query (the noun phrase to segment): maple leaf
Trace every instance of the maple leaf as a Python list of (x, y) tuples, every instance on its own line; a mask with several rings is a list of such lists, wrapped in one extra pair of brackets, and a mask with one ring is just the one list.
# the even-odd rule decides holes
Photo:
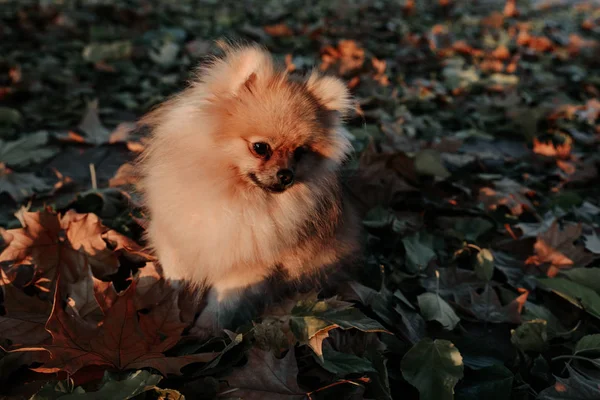
[(523, 289), (519, 291), (522, 293), (515, 299), (508, 304), (502, 305), (495, 290), (488, 284), (480, 295), (476, 291), (472, 291), (470, 301), (460, 303), (461, 306), (482, 321), (486, 321), (496, 323), (508, 322), (513, 323), (521, 323), (521, 318), (520, 314), (527, 299), (529, 292)]
[(102, 225), (95, 214), (79, 214), (73, 211), (69, 211), (62, 217), (48, 210), (36, 212), (22, 212), (20, 218), (24, 227), (0, 232), (3, 238), (9, 244), (0, 255), (0, 262), (7, 262), (15, 266), (26, 264), (32, 264), (35, 268), (32, 283), (42, 280), (48, 285), (48, 291), (52, 288), (57, 272), (61, 273), (65, 281), (73, 283), (78, 281), (87, 275), (87, 267), (91, 268), (94, 276), (101, 277), (115, 273), (119, 267), (118, 252), (114, 252), (108, 247), (105, 237), (121, 246), (119, 250), (132, 247), (132, 241)]
[(482, 202), (488, 209), (494, 210), (499, 206), (503, 205), (509, 208), (512, 214), (517, 216), (522, 214), (526, 209), (533, 210), (534, 206), (526, 196), (532, 190), (508, 178), (504, 178), (494, 182), (494, 188), (486, 187), (480, 189), (478, 200)]
[[(112, 300), (112, 305), (106, 312), (105, 318), (99, 324), (93, 324), (84, 320), (69, 302), (62, 301), (59, 278), (55, 292), (53, 309), (46, 326), (52, 337), (52, 344), (35, 347), (25, 347), (14, 351), (44, 351), (50, 354), (50, 359), (34, 371), (45, 373), (64, 371), (73, 374), (82, 368), (94, 365), (120, 370), (145, 368), (150, 367), (156, 369), (162, 374), (179, 374), (182, 367), (195, 362), (208, 362), (214, 359), (219, 353), (203, 353), (177, 357), (167, 357), (162, 353), (174, 345), (187, 325), (180, 320), (178, 310), (174, 309), (177, 296), (172, 297), (169, 304), (157, 307), (144, 314), (138, 313), (134, 300), (136, 293), (135, 279), (127, 289)], [(103, 287), (94, 285), (95, 291)]]
[(593, 261), (594, 257), (591, 253), (586, 253), (583, 246), (576, 246), (572, 243), (582, 235), (582, 228), (581, 224), (575, 225), (568, 225), (563, 230), (559, 230), (557, 221), (554, 221), (547, 231), (538, 235), (537, 240), (534, 246), (535, 255), (529, 257), (526, 261), (526, 265), (548, 265), (547, 275), (551, 277), (555, 276), (560, 269), (576, 267), (584, 267)]
[(9, 339), (15, 345), (32, 345), (41, 343), (50, 337), (44, 326), (50, 314), (51, 308), (51, 303), (43, 300), (36, 296), (30, 296), (24, 293), (22, 289), (15, 286), (1, 268), (0, 270), (0, 288), (2, 292), (3, 301), (2, 305), (5, 311), (4, 315), (0, 315), (0, 338), (5, 339)]
[(282, 358), (278, 360), (271, 351), (264, 351), (253, 347), (247, 354), (248, 362), (241, 368), (234, 369), (232, 373), (224, 378), (228, 384), (228, 388), (223, 390), (220, 395), (229, 393), (246, 400), (263, 400), (302, 399), (306, 398), (305, 392), (300, 388), (297, 382), (298, 368), (293, 348)]

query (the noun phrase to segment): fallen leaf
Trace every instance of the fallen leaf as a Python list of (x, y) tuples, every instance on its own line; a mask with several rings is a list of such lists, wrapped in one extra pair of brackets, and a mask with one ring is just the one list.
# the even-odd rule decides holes
[(0, 159), (5, 164), (12, 167), (23, 167), (35, 163), (40, 163), (54, 156), (59, 152), (59, 148), (49, 144), (49, 133), (46, 131), (40, 131), (32, 134), (26, 135), (19, 139), (14, 141), (4, 141), (0, 139)]
[(549, 157), (553, 157), (565, 160), (570, 159), (571, 155), (572, 146), (570, 137), (566, 137), (569, 138), (563, 144), (555, 145), (550, 142), (541, 142), (536, 138), (533, 139), (534, 146), (533, 149), (534, 153), (545, 156)]
[(133, 164), (127, 163), (120, 166), (116, 173), (114, 177), (109, 180), (109, 187), (117, 187), (127, 185), (135, 185), (139, 180), (139, 176), (137, 171)]
[(266, 33), (271, 36), (278, 37), (288, 37), (293, 35), (294, 33), (287, 25), (283, 23), (278, 24), (266, 26), (263, 28)]
[(132, 398), (142, 393), (157, 389), (156, 385), (162, 380), (162, 376), (141, 370), (133, 372), (122, 378), (117, 380), (108, 373), (105, 373), (100, 387), (93, 392), (87, 391), (80, 386), (75, 388), (73, 380), (69, 378), (65, 381), (51, 381), (44, 385), (35, 395), (31, 397), (31, 400), (43, 400), (48, 399), (65, 400), (69, 399), (73, 400), (85, 398), (92, 399), (101, 399)]
[(526, 196), (532, 190), (508, 178), (504, 178), (494, 182), (494, 188), (486, 187), (480, 189), (478, 200), (482, 202), (487, 209), (495, 210), (499, 206), (504, 206), (508, 207), (512, 214), (516, 216), (520, 215), (526, 210), (534, 210), (535, 208), (531, 202)]
[(36, 267), (32, 283), (40, 279), (45, 279), (49, 289), (53, 287), (56, 275), (60, 272), (63, 280), (67, 282), (77, 282), (87, 275), (88, 268), (92, 269), (95, 277), (101, 277), (115, 273), (119, 266), (118, 254), (113, 252), (108, 246), (104, 238), (107, 234), (114, 238), (122, 236), (102, 225), (95, 214), (78, 214), (72, 210), (61, 216), (49, 211), (44, 211), (23, 213), (24, 227), (1, 232), (2, 236), (8, 245), (0, 255), (0, 262), (9, 262), (13, 265), (32, 264)]
[(314, 352), (318, 356), (321, 361), (323, 361), (323, 340), (329, 337), (329, 331), (337, 328), (340, 326), (335, 325), (328, 326), (323, 329), (319, 331), (308, 340), (308, 345)]
[(3, 163), (0, 162), (0, 193), (8, 193), (15, 202), (20, 203), (24, 200), (32, 196), (36, 193), (50, 190), (53, 187), (32, 173), (24, 173), (14, 172), (6, 167)]
[(277, 359), (271, 351), (264, 351), (253, 347), (248, 353), (248, 362), (242, 368), (236, 368), (228, 375), (222, 378), (227, 381), (227, 387), (222, 392), (221, 396), (230, 393), (247, 400), (257, 400), (306, 399), (305, 392), (301, 390), (297, 382), (298, 369), (293, 349), (289, 351), (283, 358)]
[(578, 308), (583, 309), (591, 315), (599, 319), (600, 319), (600, 295), (593, 290), (585, 286), (569, 280), (561, 278), (544, 278), (537, 280), (546, 288), (554, 292)]
[(427, 267), (429, 263), (436, 255), (432, 248), (433, 246), (433, 239), (430, 235), (418, 233), (411, 236), (403, 238), (402, 242), (405, 248), (407, 260), (407, 266), (410, 273), (417, 273)]
[(582, 235), (582, 225), (568, 225), (563, 230), (559, 230), (558, 224), (555, 220), (549, 230), (539, 235), (534, 247), (535, 255), (530, 257), (526, 260), (526, 264), (539, 266), (543, 264), (548, 265), (547, 275), (551, 277), (556, 276), (559, 270), (575, 267), (584, 267), (590, 263), (593, 259), (592, 255), (585, 252), (583, 246), (577, 246), (572, 243)]
[(450, 305), (438, 295), (433, 293), (423, 293), (417, 297), (419, 308), (425, 320), (429, 321), (436, 320), (447, 330), (453, 330), (460, 321), (460, 319)]
[(568, 400), (572, 399), (583, 400), (594, 400), (600, 398), (600, 387), (598, 386), (597, 379), (590, 379), (582, 374), (580, 373), (568, 364), (565, 366), (569, 372), (569, 378), (565, 379), (560, 377), (556, 377), (556, 382), (553, 386), (542, 391), (538, 394), (538, 399), (543, 400)]
[(489, 281), (492, 279), (494, 270), (494, 258), (492, 252), (488, 249), (481, 249), (477, 255), (475, 267), (475, 272), (477, 276), (481, 279), (485, 281)]
[(36, 372), (49, 373), (64, 371), (73, 374), (82, 368), (95, 365), (117, 370), (138, 369), (148, 367), (154, 368), (165, 376), (169, 374), (179, 374), (182, 367), (195, 362), (211, 362), (219, 353), (204, 353), (175, 357), (167, 357), (163, 353), (175, 344), (186, 325), (180, 323), (173, 323), (178, 314), (168, 306), (151, 310), (146, 319), (142, 320), (135, 307), (136, 284), (133, 280), (131, 285), (115, 299), (102, 322), (96, 325), (88, 323), (72, 310), (72, 305), (63, 303), (59, 283), (55, 292), (53, 311), (45, 327), (52, 334), (52, 343), (47, 345), (19, 348), (16, 352), (47, 351), (50, 355), (50, 360), (43, 363), (41, 367), (35, 368)]
[(461, 354), (451, 342), (444, 340), (434, 340), (425, 338), (410, 349), (403, 358), (401, 364), (402, 374), (407, 381), (418, 389), (422, 400), (450, 400), (454, 398), (454, 388), (457, 383), (463, 376), (463, 372), (464, 366)]
[(548, 344), (547, 321), (539, 319), (535, 320), (527, 321), (511, 332), (511, 343), (523, 352), (535, 352), (540, 353), (547, 349)]
[(595, 232), (591, 235), (584, 235), (585, 241), (585, 248), (595, 254), (600, 254), (600, 239), (596, 233)]
[(86, 112), (82, 120), (79, 125), (79, 129), (85, 133), (85, 141), (97, 145), (109, 142), (111, 131), (105, 127), (100, 120), (98, 113), (98, 101), (95, 100), (88, 103)]
[(25, 345), (36, 345), (42, 343), (50, 337), (49, 333), (45, 329), (45, 324), (50, 314), (52, 306), (51, 302), (42, 300), (38, 296), (25, 294), (21, 288), (16, 287), (1, 268), (0, 270), (0, 288), (4, 300), (2, 304), (4, 311), (4, 315), (0, 315), (0, 338), (10, 340), (14, 346)]

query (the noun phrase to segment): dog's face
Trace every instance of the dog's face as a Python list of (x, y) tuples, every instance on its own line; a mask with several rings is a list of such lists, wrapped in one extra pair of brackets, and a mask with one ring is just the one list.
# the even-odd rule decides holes
[[(350, 108), (349, 94), (344, 83), (338, 79), (313, 73), (305, 80), (293, 80), (284, 72), (277, 70), (270, 55), (259, 47), (231, 48), (225, 56), (202, 69), (198, 80), (180, 96), (144, 119), (150, 125), (182, 125), (189, 134), (184, 135), (191, 144), (190, 152), (197, 143), (201, 146), (207, 144), (200, 133), (208, 134), (213, 140), (209, 145), (217, 148), (200, 147), (205, 156), (197, 162), (207, 162), (206, 152), (211, 152), (215, 175), (220, 175), (222, 168), (233, 171), (233, 177), (244, 187), (257, 187), (268, 193), (283, 193), (315, 176), (336, 170), (350, 151), (351, 145), (339, 128), (341, 119)], [(205, 126), (195, 126), (200, 120), (191, 118), (199, 109), (207, 117)], [(172, 120), (165, 119), (164, 115), (171, 115)]]
[(277, 76), (262, 84), (255, 79), (249, 86), (244, 86), (236, 96), (221, 105), (217, 142), (227, 154), (231, 166), (243, 181), (271, 193), (281, 193), (309, 179), (313, 176), (318, 176), (334, 169), (342, 162), (349, 149), (349, 143), (338, 131), (339, 111), (327, 109), (309, 89), (305, 82), (289, 82), (283, 77)]

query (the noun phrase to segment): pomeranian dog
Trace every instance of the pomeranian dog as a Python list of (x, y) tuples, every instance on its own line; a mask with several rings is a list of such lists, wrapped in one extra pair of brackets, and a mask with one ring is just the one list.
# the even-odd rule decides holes
[(303, 282), (314, 286), (325, 276), (330, 276), (359, 257), (359, 221), (343, 195), (340, 180), (340, 167), (351, 151), (351, 144), (340, 128), (344, 117), (351, 108), (350, 95), (344, 83), (338, 79), (314, 72), (303, 78), (293, 77), (283, 69), (277, 67), (267, 51), (256, 45), (228, 47), (223, 57), (216, 58), (199, 70), (197, 76), (184, 91), (162, 104), (140, 120), (152, 130), (148, 145), (140, 160), (141, 190), (149, 218), (146, 240), (157, 256), (165, 278), (171, 281), (178, 281), (202, 291), (206, 302), (196, 326), (213, 331), (227, 326), (236, 310), (250, 309), (255, 306), (243, 301), (250, 293), (264, 299), (283, 287), (296, 288)]

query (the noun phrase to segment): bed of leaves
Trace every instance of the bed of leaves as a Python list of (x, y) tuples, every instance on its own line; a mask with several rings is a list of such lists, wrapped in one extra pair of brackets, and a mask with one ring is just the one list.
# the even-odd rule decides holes
[[(209, 0), (166, 2), (134, 0), (96, 1), (8, 1), (0, 5), (0, 221), (2, 241), (0, 259), (0, 397), (14, 399), (393, 399), (600, 399), (600, 5), (596, 1), (397, 0)], [(214, 39), (247, 39), (265, 44), (291, 71), (302, 72), (314, 66), (345, 79), (358, 102), (346, 127), (357, 153), (345, 168), (346, 186), (364, 215), (366, 261), (362, 275), (328, 299), (312, 293), (282, 302), (251, 324), (207, 340), (197, 339), (192, 324), (197, 305), (163, 281), (143, 245), (144, 214), (139, 210), (130, 161), (144, 148), (144, 131), (136, 129), (135, 120), (154, 105), (183, 87), (192, 67), (216, 49)]]

